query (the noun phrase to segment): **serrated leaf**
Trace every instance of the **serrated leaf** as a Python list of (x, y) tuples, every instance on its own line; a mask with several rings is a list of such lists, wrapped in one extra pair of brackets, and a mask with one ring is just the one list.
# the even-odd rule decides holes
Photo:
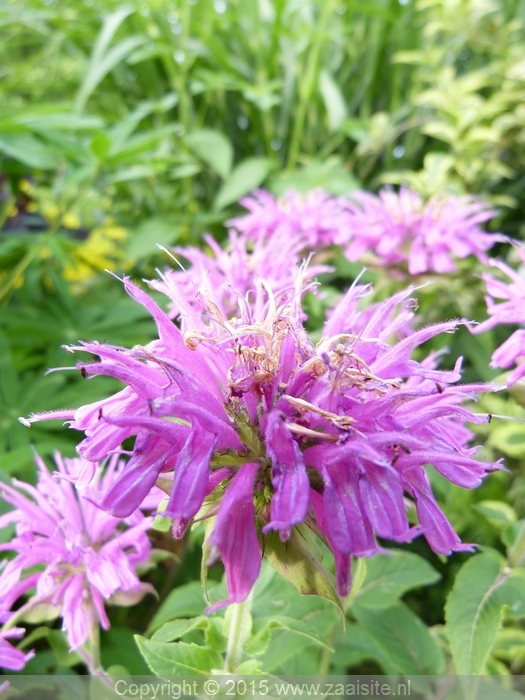
[(233, 148), (228, 138), (221, 132), (209, 129), (202, 129), (188, 133), (185, 138), (185, 142), (189, 147), (202, 161), (208, 165), (219, 175), (226, 181), (231, 172), (233, 159)]
[(146, 633), (151, 634), (165, 623), (175, 619), (192, 617), (200, 615), (203, 611), (205, 606), (205, 601), (201, 584), (195, 581), (176, 588), (170, 592), (156, 613), (151, 622)]
[(214, 669), (222, 668), (223, 663), (221, 655), (217, 652), (208, 648), (183, 642), (173, 643), (165, 643), (153, 641), (140, 636), (136, 634), (135, 639), (141, 654), (154, 674), (162, 676), (163, 675), (199, 674), (204, 675), (208, 674)]
[(302, 595), (316, 595), (331, 601), (340, 611), (344, 618), (344, 614), (340, 599), (336, 591), (332, 575), (324, 568), (310, 550), (309, 543), (310, 532), (305, 528), (296, 527), (292, 529), (290, 539), (284, 543), (280, 539), (278, 533), (273, 532), (269, 533), (266, 545), (265, 554), (271, 566), (286, 579), (291, 582)]
[(347, 115), (347, 108), (346, 101), (340, 87), (335, 81), (332, 75), (327, 70), (321, 70), (319, 76), (319, 90), (323, 99), (328, 118), (328, 124), (330, 131), (335, 131), (341, 126)]
[(372, 645), (381, 651), (376, 658), (383, 665), (385, 672), (421, 675), (431, 675), (444, 673), (445, 667), (445, 662), (443, 654), (426, 626), (405, 604), (399, 602), (388, 608), (376, 609), (355, 605), (353, 611), (356, 618), (365, 632), (365, 637), (371, 637), (374, 641)]
[(392, 554), (388, 555), (378, 554), (367, 560), (366, 573), (364, 580), (360, 588), (351, 599), (363, 606), (375, 608), (387, 608), (398, 600), (403, 594), (409, 590), (434, 583), (440, 578), (439, 573), (423, 558), (415, 554), (398, 550), (392, 550)]
[(448, 598), (445, 610), (446, 626), (452, 654), (458, 674), (471, 675), (483, 673), (487, 659), (498, 635), (505, 606), (518, 613), (523, 607), (525, 595), (525, 585), (522, 579), (511, 576), (503, 569), (503, 560), (497, 552), (488, 551), (473, 557), (463, 565), (456, 578), (454, 586)]
[(237, 201), (244, 195), (261, 185), (269, 173), (271, 168), (271, 164), (269, 159), (260, 157), (253, 157), (244, 160), (236, 166), (229, 177), (224, 183), (218, 193), (213, 206), (214, 210), (222, 210), (227, 206)]

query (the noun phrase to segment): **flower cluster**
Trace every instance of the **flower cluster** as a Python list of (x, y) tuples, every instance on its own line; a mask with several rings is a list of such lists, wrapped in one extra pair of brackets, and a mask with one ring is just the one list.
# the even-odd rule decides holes
[[(87, 435), (77, 448), (83, 459), (94, 463), (121, 449), (123, 440), (136, 436), (131, 458), (107, 487), (101, 505), (116, 518), (132, 517), (157, 482), (169, 487), (169, 497), (164, 514), (172, 518), (174, 535), (180, 537), (195, 517), (216, 516), (209, 538), (212, 562), (220, 555), (225, 565), (229, 598), (218, 605), (245, 600), (259, 574), (262, 551), (268, 551), (277, 536), (288, 542), (296, 526), (309, 525), (334, 552), (338, 592), (343, 596), (349, 591), (351, 555), (368, 556), (379, 550), (378, 537), (403, 542), (423, 533), (433, 550), (442, 554), (471, 547), (462, 543), (433, 497), (425, 466), (430, 464), (451, 482), (470, 489), (479, 484), (485, 473), (499, 466), (475, 460), (475, 448), (466, 447), (471, 435), (464, 423), (488, 420), (462, 406), (486, 386), (458, 386), (460, 362), (453, 371), (439, 371), (434, 356), (421, 363), (412, 359), (413, 350), (439, 333), (452, 332), (457, 324), (451, 321), (409, 333), (412, 314), (411, 288), (377, 305), (363, 318), (355, 308), (362, 289), (352, 287), (326, 322), (321, 340), (314, 346), (303, 326), (301, 297), (307, 285), (303, 267), (294, 273), (295, 291), (281, 298), (267, 281), (255, 278), (249, 295), (238, 298), (238, 314), (226, 314), (200, 291), (197, 298), (204, 311), (197, 315), (195, 298), (181, 308), (180, 329), (143, 290), (125, 278), (126, 291), (149, 311), (157, 324), (158, 339), (143, 347), (129, 349), (91, 342), (67, 349), (95, 354), (101, 359), (78, 364), (84, 376), (110, 375), (127, 385), (119, 394), (76, 410), (33, 415), (31, 421), (60, 418)], [(414, 504), (419, 523), (409, 523), (406, 504)], [(392, 345), (391, 337), (403, 337)]]
[[(57, 477), (53, 477), (42, 460), (37, 457), (38, 481), (36, 487), (16, 481), (11, 485), (0, 483), (0, 495), (16, 508), (0, 517), (0, 528), (14, 522), (17, 533), (12, 540), (0, 546), (1, 551), (14, 551), (15, 555), (0, 572), (0, 618), (6, 625), (0, 636), (0, 665), (19, 671), (29, 657), (16, 649), (10, 650), (5, 637), (18, 636), (24, 632), (12, 626), (31, 612), (48, 620), (61, 615), (71, 649), (79, 649), (100, 625), (106, 630), (110, 625), (104, 607), (105, 601), (127, 604), (137, 602), (151, 588), (138, 579), (136, 568), (149, 560), (150, 546), (146, 532), (152, 521), (136, 509), (122, 522), (97, 506), (96, 501), (122, 476), (123, 464), (114, 457), (110, 459), (103, 476), (101, 469), (80, 459), (64, 459), (56, 453)], [(80, 492), (71, 482), (83, 474), (83, 479), (92, 483)], [(27, 593), (30, 598), (13, 612), (13, 606)]]
[[(188, 314), (189, 305), (200, 316), (211, 302), (226, 316), (235, 314), (239, 302), (251, 289), (256, 275), (270, 284), (276, 297), (288, 294), (294, 287), (294, 271), (303, 258), (313, 254), (328, 260), (333, 253), (329, 249), (339, 245), (348, 259), (395, 268), (402, 273), (451, 272), (456, 268), (456, 259), (474, 255), (483, 262), (488, 261), (485, 252), (503, 237), (483, 231), (479, 226), (496, 213), (472, 197), (435, 197), (427, 203), (414, 191), (402, 187), (399, 193), (384, 188), (378, 196), (359, 191), (345, 197), (333, 197), (319, 190), (306, 196), (288, 191), (280, 201), (267, 191), (258, 190), (240, 202), (250, 213), (229, 221), (228, 245), (224, 250), (210, 235), (203, 237), (212, 256), (195, 247), (175, 248), (174, 252), (191, 265), (191, 269), (167, 270), (159, 279), (151, 282), (152, 287), (171, 297), (170, 317)], [(309, 279), (332, 268), (316, 263), (308, 268)]]
[[(499, 260), (491, 260), (491, 266), (498, 269), (510, 279), (510, 284), (487, 274), (483, 275), (487, 290), (486, 302), (490, 318), (472, 329), (472, 333), (480, 333), (493, 328), (500, 324), (525, 324), (525, 279), (519, 271), (515, 271), (511, 267)], [(507, 369), (515, 364), (519, 365), (510, 374), (507, 380), (509, 387), (525, 376), (525, 329), (518, 329), (492, 354), (491, 367)], [(516, 244), (516, 250), (523, 265), (525, 265), (525, 247)]]
[(407, 268), (412, 275), (429, 272), (446, 273), (456, 270), (456, 260), (473, 255), (483, 262), (487, 262), (486, 251), (503, 238), (500, 234), (490, 234), (483, 231), (480, 225), (492, 218), (496, 212), (474, 197), (436, 196), (425, 202), (417, 192), (403, 187), (398, 193), (391, 189), (383, 189), (378, 196), (362, 191), (353, 192), (346, 197), (332, 197), (322, 192), (315, 192), (305, 197), (295, 193), (287, 193), (280, 202), (266, 191), (259, 191), (241, 201), (249, 214), (229, 221), (230, 226), (252, 241), (294, 241), (301, 251), (318, 251), (334, 245), (341, 245), (347, 258), (352, 261), (363, 260), (385, 266)]
[(413, 275), (429, 272), (448, 273), (456, 269), (455, 259), (461, 259), (473, 255), (483, 262), (487, 262), (486, 251), (503, 238), (500, 234), (488, 234), (480, 228), (481, 224), (491, 219), (496, 213), (485, 204), (472, 197), (434, 196), (426, 204), (418, 192), (402, 187), (398, 193), (390, 189), (383, 189), (378, 196), (364, 192), (352, 193), (347, 210), (350, 215), (349, 232), (341, 231), (334, 241), (342, 246), (349, 260), (356, 261), (371, 253), (375, 255), (381, 265), (394, 266), (408, 266), (408, 272)]

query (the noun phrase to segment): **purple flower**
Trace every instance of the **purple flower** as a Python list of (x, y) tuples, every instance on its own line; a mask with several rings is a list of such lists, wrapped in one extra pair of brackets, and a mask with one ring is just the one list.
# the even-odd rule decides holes
[[(239, 306), (239, 316), (223, 315), (217, 305), (201, 294), (199, 299), (206, 309), (198, 316), (191, 298), (179, 329), (145, 292), (124, 279), (126, 291), (149, 310), (157, 325), (158, 339), (146, 346), (126, 349), (91, 342), (69, 350), (97, 354), (101, 361), (79, 364), (83, 376), (110, 375), (127, 384), (116, 396), (69, 412), (31, 416), (31, 421), (60, 417), (87, 435), (77, 448), (83, 459), (97, 461), (118, 449), (123, 440), (136, 435), (131, 457), (103, 498), (103, 506), (116, 517), (127, 517), (136, 511), (160, 475), (163, 484), (172, 483), (167, 512), (174, 518), (174, 534), (180, 537), (193, 517), (217, 517), (208, 534), (213, 560), (220, 554), (225, 565), (229, 596), (223, 603), (244, 601), (256, 579), (269, 531), (276, 530), (286, 542), (295, 526), (306, 522), (334, 552), (339, 593), (348, 593), (351, 555), (368, 556), (379, 550), (378, 537), (403, 543), (422, 533), (436, 552), (443, 554), (472, 547), (462, 543), (434, 499), (424, 466), (429, 464), (453, 483), (472, 489), (497, 465), (477, 461), (465, 422), (486, 422), (487, 416), (472, 413), (462, 405), (488, 387), (458, 385), (460, 361), (452, 371), (439, 370), (435, 354), (421, 363), (412, 359), (413, 350), (438, 334), (454, 332), (457, 322), (442, 323), (413, 332), (410, 327), (413, 304), (411, 287), (360, 315), (355, 304), (363, 290), (354, 286), (334, 310), (317, 345), (313, 345), (302, 324), (301, 296), (305, 287), (303, 271), (298, 270), (295, 291), (282, 302), (265, 281), (255, 278), (250, 295)], [(411, 526), (406, 515), (406, 502), (414, 503), (420, 523)]]
[[(483, 275), (487, 290), (486, 300), (489, 319), (478, 325), (471, 328), (472, 332), (477, 334), (493, 328), (500, 324), (525, 324), (525, 279), (519, 271), (515, 271), (511, 267), (499, 260), (490, 260), (491, 266), (498, 269), (508, 277), (510, 284), (487, 274)], [(506, 369), (515, 364), (519, 365), (509, 375), (507, 383), (510, 387), (525, 376), (525, 329), (518, 329), (493, 353), (490, 367)], [(514, 246), (518, 253), (521, 262), (525, 265), (525, 248), (514, 241)]]
[[(58, 470), (58, 478), (53, 477), (42, 460), (37, 457), (38, 481), (36, 487), (14, 480), (12, 485), (0, 484), (0, 494), (16, 508), (0, 517), (0, 528), (12, 523), (16, 524), (16, 535), (10, 542), (0, 545), (0, 551), (12, 551), (16, 553), (0, 573), (0, 616), (10, 626), (26, 613), (36, 609), (52, 618), (61, 615), (71, 649), (76, 649), (86, 642), (100, 623), (105, 630), (110, 626), (104, 607), (105, 601), (127, 604), (135, 603), (151, 588), (138, 579), (136, 568), (149, 560), (150, 544), (145, 532), (152, 522), (136, 509), (123, 523), (97, 506), (96, 502), (122, 474), (123, 464), (114, 457), (109, 462), (104, 475), (97, 469), (90, 485), (81, 492), (71, 483), (85, 468), (84, 459), (63, 459), (57, 452), (55, 459)], [(30, 594), (29, 599), (14, 612), (11, 607), (25, 594)]]
[(332, 245), (342, 232), (347, 230), (350, 222), (346, 199), (331, 197), (328, 193), (318, 190), (305, 195), (290, 191), (285, 193), (280, 200), (265, 190), (258, 190), (239, 201), (250, 213), (226, 222), (234, 229), (242, 233), (250, 241), (279, 241), (279, 245), (288, 240), (299, 242), (302, 250), (315, 250), (325, 248)]
[(453, 272), (456, 268), (456, 260), (473, 255), (484, 263), (488, 260), (485, 252), (497, 242), (503, 240), (502, 235), (485, 233), (479, 226), (497, 214), (484, 203), (469, 196), (434, 196), (426, 204), (418, 193), (407, 188), (401, 188), (398, 194), (390, 189), (383, 189), (378, 196), (364, 192), (352, 193), (347, 208), (349, 218), (347, 226), (334, 240), (343, 247), (345, 254), (349, 260), (356, 261), (372, 254), (369, 262), (390, 266), (408, 266), (408, 272), (413, 275), (429, 272), (444, 273)]
[(15, 671), (21, 671), (25, 665), (34, 655), (34, 651), (31, 651), (27, 654), (15, 647), (7, 640), (12, 638), (17, 639), (22, 638), (26, 630), (16, 627), (4, 631), (0, 631), (0, 668)]

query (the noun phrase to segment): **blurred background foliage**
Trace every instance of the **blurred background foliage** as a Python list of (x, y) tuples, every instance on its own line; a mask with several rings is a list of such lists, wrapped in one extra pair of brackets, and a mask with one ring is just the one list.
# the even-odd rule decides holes
[[(50, 367), (68, 366), (70, 356), (59, 346), (94, 339), (129, 345), (150, 341), (153, 324), (104, 269), (142, 278), (168, 262), (154, 245), (199, 244), (203, 232), (210, 231), (221, 241), (227, 233), (223, 222), (239, 211), (238, 199), (260, 185), (279, 195), (290, 188), (305, 192), (320, 186), (336, 196), (360, 188), (376, 191), (385, 184), (408, 184), (427, 197), (437, 192), (472, 193), (498, 206), (500, 213), (492, 226), (510, 236), (525, 237), (525, 0), (129, 0), (4, 0), (0, 7), (0, 435), (1, 477), (33, 478), (32, 446), (45, 457), (58, 448), (72, 455), (78, 437), (53, 424), (39, 424), (27, 430), (17, 420), (33, 411), (76, 406), (106, 395), (116, 387), (108, 378), (78, 388), (84, 380), (77, 371), (43, 374)], [(503, 551), (510, 541), (500, 534), (525, 516), (524, 431), (518, 423), (503, 423), (487, 438), (486, 456), (506, 456), (515, 478), (503, 472), (492, 476), (480, 490), (466, 493), (436, 477), (434, 485), (450, 519), (466, 541), (482, 541)], [(483, 286), (476, 282), (465, 290), (460, 269), (456, 279), (421, 291), (423, 319), (435, 321), (446, 314), (484, 318)], [(462, 557), (446, 566), (417, 542), (414, 546), (445, 576), (441, 587), (410, 594), (409, 603), (430, 624), (442, 622), (444, 601)], [(507, 329), (482, 336), (458, 335), (451, 355), (465, 354), (469, 380), (493, 378), (488, 359)], [(525, 418), (522, 398), (489, 397), (483, 410)], [(493, 659), (493, 671), (509, 660), (509, 640), (503, 635)], [(340, 286), (354, 277), (360, 267), (337, 265)], [(311, 323), (324, 311), (310, 299)], [(521, 646), (525, 650), (525, 631), (512, 628)], [(354, 659), (383, 658), (369, 649)]]

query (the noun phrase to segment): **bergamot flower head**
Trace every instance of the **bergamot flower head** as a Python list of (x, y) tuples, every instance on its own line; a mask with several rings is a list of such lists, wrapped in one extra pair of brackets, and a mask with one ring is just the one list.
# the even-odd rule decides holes
[[(130, 295), (149, 310), (157, 325), (158, 339), (145, 346), (128, 349), (92, 342), (68, 349), (96, 354), (101, 361), (78, 364), (84, 376), (107, 375), (120, 379), (127, 387), (112, 397), (73, 411), (31, 416), (31, 421), (60, 417), (87, 435), (77, 448), (83, 459), (95, 462), (118, 450), (125, 439), (136, 436), (130, 459), (106, 492), (101, 505), (117, 518), (134, 514), (157, 482), (170, 494), (163, 514), (172, 518), (174, 536), (181, 537), (193, 519), (211, 518), (207, 538), (210, 564), (220, 556), (225, 564), (229, 597), (217, 605), (244, 600), (259, 575), (262, 553), (283, 557), (297, 544), (302, 528), (310, 527), (334, 552), (338, 593), (345, 596), (350, 587), (350, 556), (369, 556), (381, 549), (377, 538), (406, 542), (421, 533), (440, 555), (472, 547), (461, 542), (433, 496), (425, 466), (430, 464), (451, 482), (470, 489), (478, 485), (485, 473), (499, 466), (476, 460), (465, 422), (484, 422), (488, 417), (470, 412), (463, 403), (488, 387), (459, 385), (460, 360), (451, 372), (438, 369), (435, 355), (420, 363), (412, 358), (413, 350), (438, 334), (453, 332), (458, 323), (451, 321), (411, 332), (409, 321), (413, 314), (413, 287), (396, 294), (362, 317), (356, 307), (362, 288), (354, 286), (335, 308), (315, 346), (304, 329), (301, 298), (306, 288), (304, 267), (296, 270), (294, 290), (276, 295), (270, 283), (255, 278), (249, 295), (239, 297), (237, 315), (224, 315), (215, 302), (198, 293), (203, 312), (196, 315), (194, 299), (181, 306), (180, 329), (145, 292), (126, 278), (123, 284)], [(406, 504), (416, 506), (418, 523), (409, 523)]]
[(382, 266), (407, 268), (411, 276), (426, 273), (450, 273), (456, 270), (458, 260), (473, 255), (483, 263), (487, 262), (486, 250), (505, 238), (499, 234), (485, 232), (480, 225), (494, 217), (497, 212), (481, 201), (471, 196), (436, 195), (425, 202), (419, 193), (403, 186), (398, 192), (388, 188), (381, 190), (378, 195), (365, 192), (351, 193), (347, 207), (347, 227), (339, 232), (334, 241), (343, 247), (344, 253), (349, 260), (356, 261), (365, 258)]
[[(38, 479), (36, 486), (14, 480), (12, 486), (0, 483), (0, 494), (14, 509), (0, 517), (0, 528), (14, 522), (17, 532), (12, 540), (0, 545), (0, 551), (14, 551), (15, 555), (0, 572), (0, 616), (8, 628), (27, 613), (38, 611), (44, 616), (55, 617), (61, 615), (71, 650), (82, 646), (100, 625), (106, 630), (110, 625), (104, 606), (106, 601), (124, 604), (136, 603), (151, 588), (139, 580), (136, 568), (149, 560), (150, 546), (146, 531), (152, 521), (136, 509), (122, 522), (97, 506), (96, 502), (122, 474), (123, 462), (111, 457), (104, 473), (97, 465), (86, 465), (85, 460), (63, 458), (56, 452), (55, 457), (58, 478), (52, 475), (41, 458), (37, 457)], [(87, 471), (93, 479), (84, 490), (78, 490), (71, 481)], [(29, 598), (14, 611), (13, 606), (27, 594)]]

